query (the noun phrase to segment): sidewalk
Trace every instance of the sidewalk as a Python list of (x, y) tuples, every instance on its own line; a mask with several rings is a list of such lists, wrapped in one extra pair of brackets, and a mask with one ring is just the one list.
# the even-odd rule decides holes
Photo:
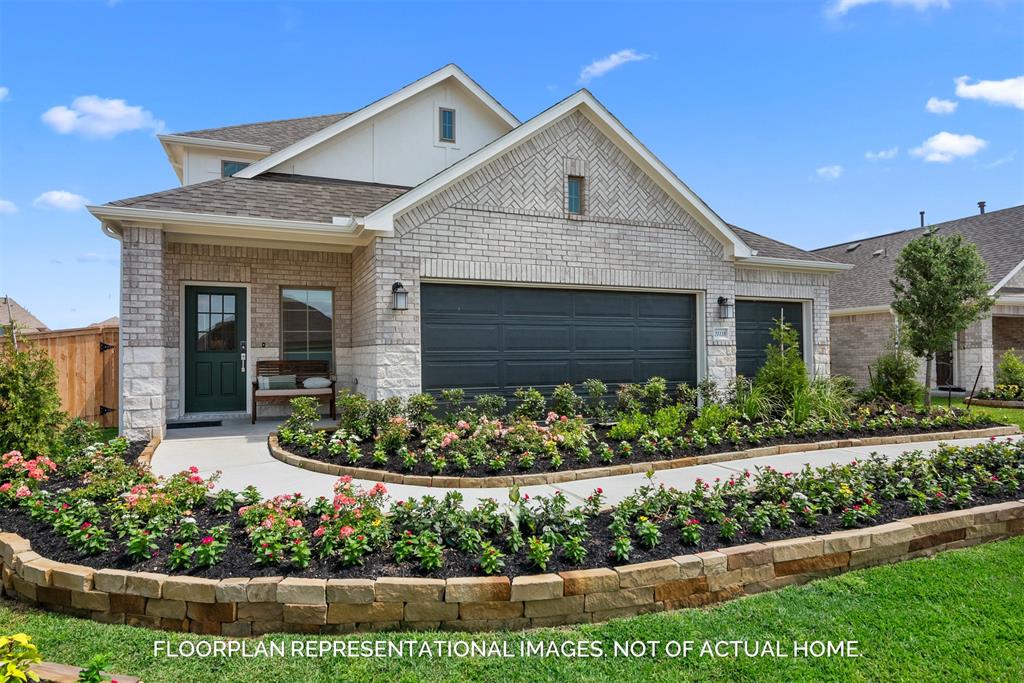
[[(265, 497), (298, 492), (311, 499), (321, 496), (333, 497), (334, 476), (311, 472), (282, 463), (271, 456), (266, 443), (268, 428), (258, 425), (254, 428), (238, 428), (228, 435), (204, 434), (202, 429), (173, 431), (158, 447), (152, 461), (153, 472), (159, 475), (169, 475), (196, 464), (204, 477), (218, 470), (223, 472), (217, 486), (238, 491), (251, 484), (256, 486)], [(781, 471), (795, 471), (807, 464), (818, 467), (835, 463), (844, 464), (876, 452), (893, 459), (906, 450), (932, 450), (939, 444), (935, 440), (910, 445), (902, 444), (841, 448), (746, 459), (654, 472), (653, 483), (689, 490), (698, 478), (711, 481), (760, 466), (770, 465)], [(581, 481), (521, 487), (521, 491), (530, 495), (552, 495), (557, 491), (563, 491), (572, 502), (579, 503), (596, 488), (602, 488), (608, 504), (616, 504), (646, 482), (646, 474), (630, 474)], [(471, 507), (483, 498), (494, 498), (501, 502), (507, 499), (507, 488), (474, 488), (454, 489), (386, 483), (390, 496), (396, 500), (427, 495), (442, 497), (448, 490), (458, 490), (464, 497), (464, 505)], [(970, 445), (989, 440), (985, 438), (946, 441), (956, 445)], [(354, 480), (368, 489), (377, 482)]]

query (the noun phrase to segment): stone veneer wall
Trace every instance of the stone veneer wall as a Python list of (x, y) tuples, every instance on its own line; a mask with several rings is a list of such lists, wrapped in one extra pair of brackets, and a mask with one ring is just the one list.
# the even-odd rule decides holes
[(1004, 353), (1011, 349), (1015, 350), (1019, 356), (1024, 357), (1024, 305), (1019, 315), (997, 315), (993, 317), (993, 361), (997, 369)]
[(107, 623), (120, 623), (203, 634), (249, 636), (273, 632), (332, 633), (387, 629), (472, 630), (516, 629), (596, 622), (651, 612), (700, 606), (796, 584), (858, 568), (900, 561), (1024, 534), (1024, 500), (916, 517), (874, 527), (765, 543), (755, 543), (638, 564), (515, 577), (332, 579), (265, 577), (215, 580), (109, 569), (95, 570), (84, 566), (54, 562), (35, 553), (27, 540), (10, 533), (0, 533), (0, 576), (4, 592), (17, 600)]
[[(420, 390), (420, 284), (423, 280), (654, 289), (704, 292), (706, 374), (723, 384), (735, 376), (735, 321), (717, 319), (717, 298), (737, 296), (737, 268), (724, 258), (724, 247), (652, 181), (585, 117), (576, 111), (484, 167), (398, 218), (395, 237), (377, 238), (372, 245), (354, 255), (353, 355), (360, 390), (376, 397), (414, 393)], [(820, 276), (788, 275), (750, 269), (742, 277), (751, 294), (761, 286), (783, 296), (805, 299), (820, 297), (814, 323), (821, 345), (816, 344), (815, 363), (822, 372), (828, 373), (827, 288)], [(566, 213), (565, 178), (571, 173), (585, 176), (585, 216)], [(410, 291), (408, 311), (390, 311), (390, 284), (398, 280)], [(715, 339), (713, 329), (724, 328), (725, 336)]]

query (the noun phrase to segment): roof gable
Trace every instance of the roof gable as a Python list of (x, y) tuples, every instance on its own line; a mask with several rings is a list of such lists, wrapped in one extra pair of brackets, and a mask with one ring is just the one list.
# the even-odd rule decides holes
[(268, 171), (299, 155), (320, 145), (428, 89), (449, 79), (454, 79), (485, 106), (511, 128), (519, 124), (518, 119), (457, 66), (450, 64), (363, 108), (275, 152), (237, 173), (236, 177), (251, 178)]
[(266, 147), (268, 152), (275, 152), (285, 148), (301, 140), (346, 117), (348, 113), (333, 114), (284, 119), (212, 128), (177, 133), (164, 137), (174, 139), (188, 138)]
[(461, 179), (575, 112), (580, 112), (602, 133), (614, 143), (634, 164), (692, 216), (724, 246), (727, 255), (741, 257), (753, 257), (753, 252), (720, 217), (716, 214), (586, 90), (581, 90), (514, 129), (507, 134), (425, 181), (402, 196), (364, 217), (367, 229), (387, 231), (393, 230), (396, 217), (427, 201), (458, 183)]

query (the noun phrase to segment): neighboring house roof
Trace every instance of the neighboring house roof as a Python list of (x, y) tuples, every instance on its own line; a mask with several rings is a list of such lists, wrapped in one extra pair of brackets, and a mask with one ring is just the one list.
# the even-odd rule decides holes
[(26, 332), (45, 331), (49, 329), (46, 325), (13, 299), (7, 296), (4, 296), (0, 298), (0, 320), (4, 326), (16, 325), (17, 331)]
[(301, 140), (346, 117), (348, 113), (330, 114), (260, 122), (175, 133), (172, 137), (183, 138), (197, 138), (227, 142), (267, 146), (272, 153), (283, 149)]
[(732, 228), (745, 243), (757, 252), (758, 256), (773, 258), (801, 260), (816, 261), (826, 263), (836, 263), (831, 259), (822, 255), (816, 254), (734, 225), (730, 224)]
[(103, 320), (92, 324), (88, 327), (98, 327), (119, 326), (119, 316), (113, 316)]
[(518, 119), (455, 64), (448, 64), (440, 69), (404, 87), (397, 91), (362, 108), (281, 150), (277, 151), (239, 171), (235, 177), (251, 178), (266, 172), (284, 162), (350, 129), (380, 113), (420, 93), (437, 84), (450, 79), (456, 80), (510, 127), (519, 125)]
[(218, 179), (108, 203), (103, 206), (230, 216), (240, 216), (314, 222), (330, 224), (336, 216), (363, 216), (406, 192), (409, 188), (400, 186), (286, 174), (266, 173), (252, 179), (232, 177)]
[(885, 306), (892, 302), (892, 290), (890, 284), (898, 254), (907, 243), (931, 230), (940, 235), (959, 233), (967, 240), (975, 244), (988, 267), (988, 280), (994, 287), (1000, 284), (1020, 266), (1024, 257), (1024, 205), (958, 219), (920, 228), (911, 229), (858, 240), (812, 250), (814, 254), (854, 265), (851, 270), (835, 275), (831, 282), (830, 304), (833, 311), (844, 309)]

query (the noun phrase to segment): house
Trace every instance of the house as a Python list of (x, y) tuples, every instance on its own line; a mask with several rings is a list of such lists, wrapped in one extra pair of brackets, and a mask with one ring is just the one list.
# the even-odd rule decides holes
[(161, 136), (160, 141), (182, 184), (178, 188), (90, 207), (106, 234), (121, 241), (122, 428), (132, 437), (162, 432), (166, 421), (197, 413), (243, 414), (252, 409), (247, 387), (258, 359), (321, 359), (330, 361), (339, 384), (377, 398), (459, 386), (472, 393), (510, 393), (519, 386), (551, 387), (596, 376), (615, 384), (658, 376), (691, 383), (706, 376), (723, 383), (759, 364), (773, 319), (784, 316), (800, 330), (807, 365), (818, 375), (829, 374), (828, 276), (848, 266), (730, 225), (711, 209), (586, 90), (577, 92), (523, 123), (456, 66), (449, 65), (355, 112), (226, 127)]
[[(1024, 349), (1024, 205), (986, 213), (982, 201), (979, 214), (946, 222), (853, 241), (814, 250), (815, 254), (852, 265), (852, 269), (838, 273), (831, 279), (831, 361), (833, 373), (851, 376), (861, 387), (869, 381), (868, 368), (885, 349), (895, 325), (890, 307), (893, 298), (890, 282), (898, 254), (909, 241), (929, 233), (940, 235), (958, 233), (976, 245), (988, 268), (989, 295), (996, 297), (996, 304), (989, 314), (960, 334), (955, 347), (936, 356), (935, 386), (971, 389), (977, 379), (979, 388), (992, 386), (995, 368), (1004, 352), (1011, 348)], [(923, 380), (925, 366), (922, 360), (920, 375)]]
[(9, 296), (0, 296), (0, 327), (7, 328), (14, 326), (16, 333), (26, 333), (48, 331), (48, 327), (30, 312)]

